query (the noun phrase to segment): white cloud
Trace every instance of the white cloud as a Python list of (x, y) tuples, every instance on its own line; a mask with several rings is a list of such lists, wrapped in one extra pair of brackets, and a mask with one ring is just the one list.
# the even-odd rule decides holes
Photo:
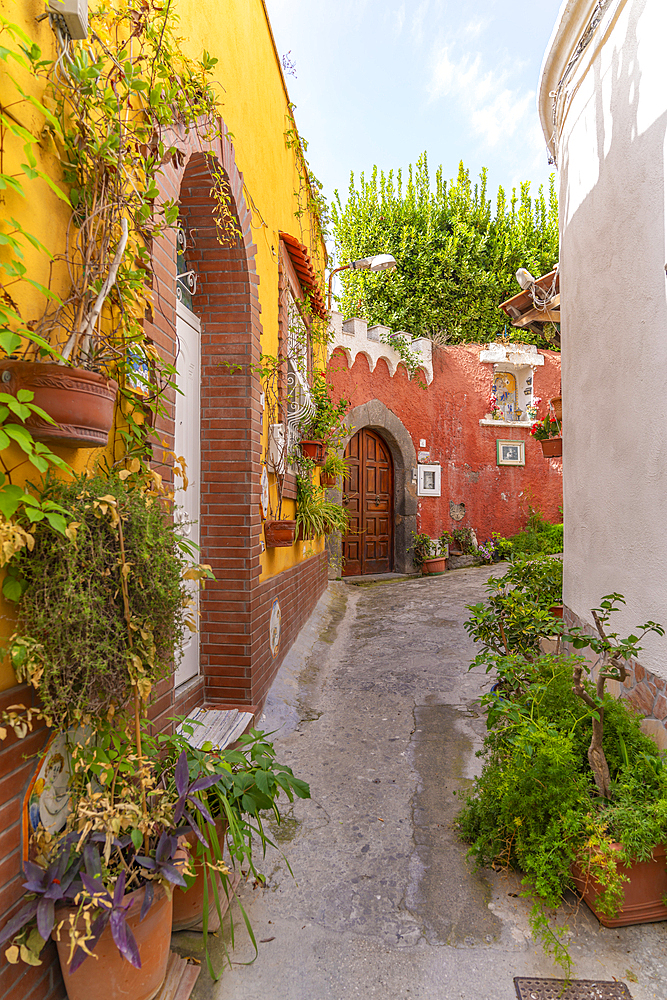
[(412, 24), (411, 28), (413, 37), (416, 43), (419, 44), (422, 42), (424, 34), (424, 23), (427, 11), (429, 5), (428, 0), (424, 0), (420, 4), (412, 19)]
[(447, 45), (436, 56), (428, 89), (431, 100), (446, 97), (456, 99), (470, 121), (473, 133), (484, 138), (488, 146), (495, 146), (504, 138), (528, 127), (534, 102), (534, 91), (508, 87), (508, 72), (504, 70), (485, 70), (484, 66), (486, 61), (481, 52), (469, 52), (455, 56)]
[(478, 18), (465, 24), (461, 30), (461, 33), (472, 38), (477, 37), (487, 28), (490, 23), (489, 19)]
[(392, 12), (393, 30), (394, 37), (400, 36), (405, 22), (405, 3), (402, 3), (398, 9)]

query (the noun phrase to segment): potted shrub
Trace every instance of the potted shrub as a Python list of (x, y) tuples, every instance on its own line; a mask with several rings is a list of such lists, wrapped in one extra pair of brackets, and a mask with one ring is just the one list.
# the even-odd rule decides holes
[[(458, 819), (461, 835), (471, 844), (470, 853), (479, 864), (502, 864), (520, 869), (535, 901), (531, 923), (549, 951), (568, 968), (570, 961), (561, 928), (551, 927), (545, 910), (558, 906), (565, 888), (579, 888), (601, 918), (611, 926), (665, 916), (658, 875), (664, 876), (663, 846), (667, 837), (667, 787), (664, 758), (651, 739), (640, 731), (640, 718), (626, 700), (617, 700), (604, 691), (608, 678), (623, 682), (627, 660), (638, 655), (640, 638), (649, 631), (664, 634), (662, 627), (650, 621), (625, 640), (609, 630), (608, 623), (622, 596), (611, 594), (592, 613), (599, 635), (591, 636), (578, 629), (567, 630), (549, 614), (557, 584), (547, 582), (548, 558), (534, 568), (529, 561), (513, 568), (505, 578), (490, 581), (491, 601), (471, 607), (473, 615), (465, 627), (484, 648), (475, 661), (495, 671), (501, 683), (483, 699), (488, 724), (483, 770)], [(577, 654), (542, 654), (540, 639), (554, 635), (578, 649), (588, 647), (600, 658), (594, 683), (588, 678), (586, 661)], [(649, 894), (638, 897), (635, 893), (635, 876), (644, 877), (650, 871)]]
[(205, 819), (210, 818), (198, 794), (220, 781), (220, 776), (199, 773), (191, 780), (184, 750), (175, 764), (165, 767), (145, 754), (141, 740), (109, 726), (98, 726), (95, 735), (70, 746), (72, 764), (69, 788), (71, 809), (64, 830), (50, 837), (39, 825), (31, 838), (36, 859), (26, 863), (27, 903), (2, 931), (0, 943), (12, 942), (6, 952), (8, 960), (39, 964), (39, 955), (47, 938), (55, 937), (69, 1000), (87, 1000), (96, 994), (102, 976), (109, 1000), (150, 1000), (160, 988), (166, 973), (172, 922), (172, 886), (187, 884), (176, 863), (180, 837), (188, 829), (199, 829), (194, 816), (200, 811)]
[(562, 448), (561, 425), (559, 421), (547, 414), (542, 421), (533, 423), (530, 434), (540, 442), (544, 457), (558, 457), (562, 456)]
[[(143, 474), (137, 459), (110, 475), (73, 477), (69, 482), (48, 479), (38, 500), (58, 507), (66, 531), (46, 518), (32, 527), (33, 545), (18, 552), (11, 563), (5, 595), (17, 603), (18, 631), (9, 638), (8, 651), (18, 679), (36, 687), (42, 708), (21, 711), (22, 705), (3, 713), (2, 724), (25, 736), (36, 713), (68, 738), (71, 766), (66, 800), (47, 831), (41, 824), (41, 808), (32, 816), (31, 860), (26, 869), (28, 902), (3, 931), (10, 961), (39, 962), (39, 953), (51, 933), (57, 938), (70, 1000), (89, 1000), (103, 975), (110, 1000), (148, 1000), (159, 988), (167, 966), (171, 925), (171, 884), (186, 884), (174, 865), (180, 834), (197, 826), (193, 816), (205, 807), (197, 796), (221, 779), (209, 773), (189, 776), (185, 754), (165, 764), (142, 739), (142, 713), (157, 678), (168, 673), (187, 626), (189, 597), (186, 580), (210, 575), (209, 569), (192, 563), (173, 517), (167, 492), (159, 489), (159, 477)], [(98, 961), (85, 961), (89, 950), (99, 955)]]
[(469, 555), (476, 554), (478, 548), (475, 534), (472, 528), (470, 526), (453, 529), (451, 533), (451, 554), (460, 554)]
[[(265, 882), (264, 876), (256, 869), (254, 852), (259, 842), (264, 856), (267, 845), (276, 846), (266, 835), (262, 820), (262, 812), (270, 812), (278, 823), (282, 820), (277, 802), (282, 790), (291, 803), (295, 797), (309, 798), (309, 785), (294, 776), (290, 768), (277, 762), (273, 745), (261, 731), (253, 730), (240, 738), (238, 748), (216, 751), (209, 744), (195, 750), (188, 741), (198, 724), (186, 719), (175, 735), (161, 734), (156, 741), (172, 762), (180, 752), (186, 752), (191, 780), (200, 774), (217, 775), (218, 781), (196, 793), (210, 816), (199, 810), (196, 817), (201, 837), (189, 836), (193, 864), (190, 872), (184, 871), (187, 887), (174, 892), (174, 930), (193, 928), (203, 929), (207, 959), (212, 976), (216, 978), (208, 951), (207, 933), (217, 929), (226, 909), (241, 867), (247, 867), (258, 881)], [(242, 907), (241, 911), (252, 938), (252, 931)], [(232, 864), (237, 873), (233, 878), (227, 865)], [(223, 855), (223, 846), (228, 850), (227, 864)]]
[(418, 569), (421, 569), (423, 575), (442, 575), (447, 570), (447, 560), (449, 552), (449, 535), (446, 531), (437, 539), (433, 540), (427, 534), (412, 532), (412, 546), (413, 560)]
[(349, 468), (344, 459), (337, 450), (330, 450), (320, 472), (320, 484), (325, 487), (330, 488), (335, 486), (338, 477), (345, 478), (349, 473)]
[(301, 540), (309, 540), (324, 534), (327, 535), (333, 532), (346, 533), (348, 526), (348, 513), (341, 504), (328, 499), (322, 487), (314, 484), (311, 479), (309, 473), (302, 473), (297, 476), (297, 501), (296, 524), (298, 536)]

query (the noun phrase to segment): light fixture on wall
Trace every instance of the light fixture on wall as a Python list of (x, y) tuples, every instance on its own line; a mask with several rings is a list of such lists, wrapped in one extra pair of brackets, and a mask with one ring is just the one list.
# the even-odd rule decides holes
[(350, 269), (366, 269), (372, 271), (395, 270), (397, 266), (397, 262), (393, 256), (389, 254), (380, 254), (356, 260), (334, 269), (330, 273), (328, 283), (328, 289), (327, 308), (331, 312), (332, 282), (334, 275), (343, 270)]
[(176, 232), (177, 267), (176, 284), (176, 295), (178, 299), (191, 309), (192, 305), (192, 296), (196, 293), (197, 285), (197, 274), (195, 270), (187, 267), (185, 254), (189, 246), (193, 246), (194, 242), (189, 242), (187, 230), (180, 224)]

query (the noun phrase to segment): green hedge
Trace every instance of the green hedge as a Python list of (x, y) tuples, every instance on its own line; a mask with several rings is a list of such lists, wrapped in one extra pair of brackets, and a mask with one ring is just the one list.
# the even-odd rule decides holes
[(527, 531), (517, 534), (510, 539), (513, 553), (536, 554), (540, 553), (549, 554), (555, 554), (563, 552), (563, 524), (546, 524), (537, 530)]

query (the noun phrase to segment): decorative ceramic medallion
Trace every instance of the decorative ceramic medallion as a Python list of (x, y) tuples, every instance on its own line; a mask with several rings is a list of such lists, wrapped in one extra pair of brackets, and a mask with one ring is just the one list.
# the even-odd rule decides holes
[(265, 520), (268, 514), (269, 500), (269, 481), (266, 466), (264, 466), (262, 470), (261, 479), (261, 500), (260, 500), (262, 516)]
[(272, 656), (276, 656), (279, 648), (281, 633), (281, 611), (278, 599), (273, 602), (270, 620), (269, 631), (270, 645)]

